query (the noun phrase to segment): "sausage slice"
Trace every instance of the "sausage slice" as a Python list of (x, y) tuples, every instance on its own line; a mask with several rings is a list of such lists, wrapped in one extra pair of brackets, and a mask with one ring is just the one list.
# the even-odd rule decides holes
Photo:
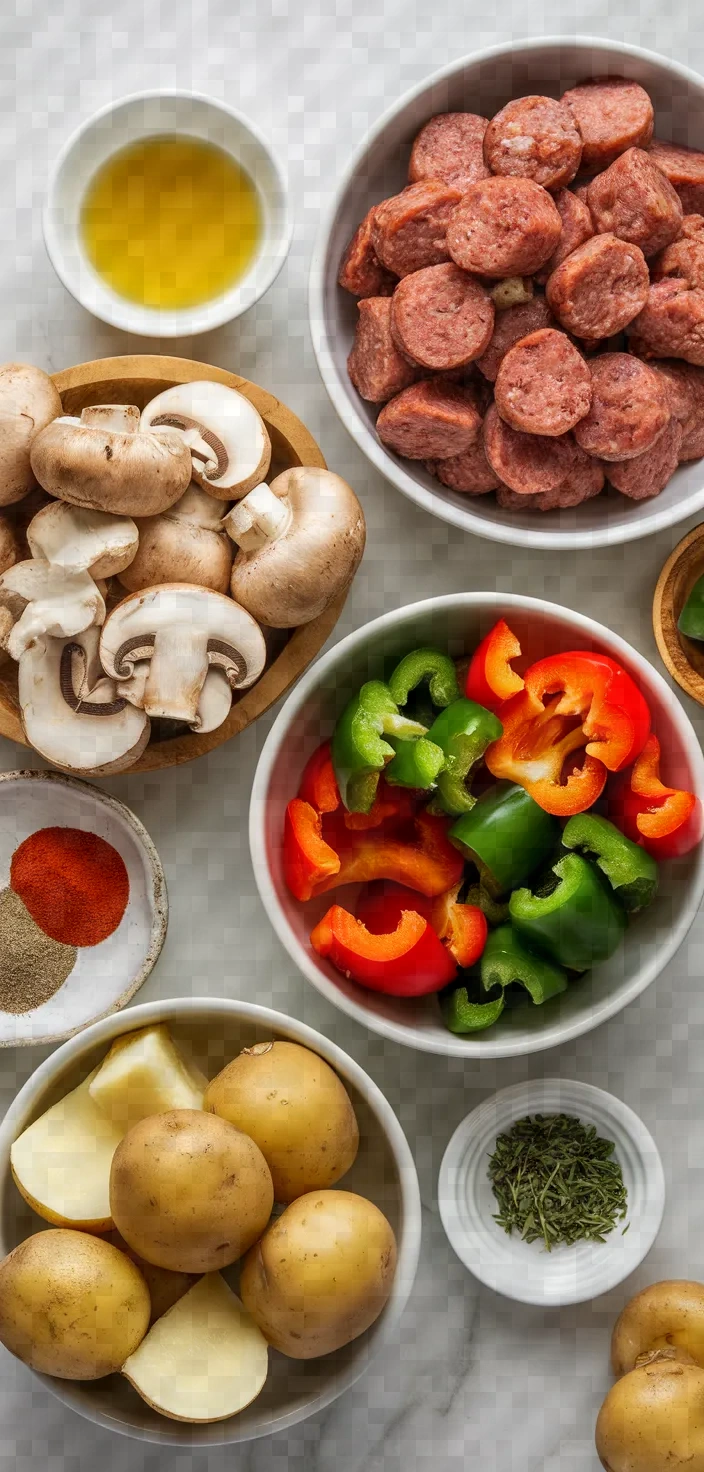
[(621, 154), (631, 147), (647, 147), (652, 138), (654, 123), (654, 110), (647, 92), (637, 83), (620, 78), (610, 78), (582, 83), (564, 93), (561, 100), (569, 107), (583, 140), (582, 164), (585, 171), (594, 171), (606, 168)]
[(571, 436), (552, 438), (516, 431), (501, 418), (496, 405), (491, 405), (484, 421), (484, 446), (489, 463), (501, 482), (520, 495), (528, 496), (555, 491), (565, 479), (574, 460), (575, 446)]
[(678, 278), (669, 278), (654, 283), (650, 288), (642, 310), (629, 326), (629, 336), (632, 350), (645, 358), (680, 358), (698, 366), (704, 366), (704, 290), (697, 288), (689, 289), (686, 283)]
[(575, 428), (575, 440), (586, 452), (607, 461), (622, 461), (640, 456), (654, 444), (667, 427), (671, 416), (668, 393), (664, 381), (647, 365), (628, 353), (607, 353), (591, 361), (591, 372), (593, 391), (591, 409)]
[(432, 117), (416, 137), (412, 149), (409, 167), (409, 182), (415, 182), (428, 178), (440, 180), (464, 192), (470, 185), (490, 175), (483, 156), (483, 141), (489, 119), (472, 113), (459, 112), (440, 114)]
[(495, 402), (500, 415), (513, 429), (526, 433), (555, 437), (565, 434), (589, 413), (592, 396), (592, 378), (588, 367), (578, 350), (564, 333), (551, 329), (542, 329), (525, 337), (507, 352), (500, 366), (495, 385)]
[(361, 298), (391, 296), (397, 278), (383, 266), (377, 256), (372, 243), (372, 224), (377, 206), (373, 206), (366, 215), (353, 236), (342, 260), (337, 282), (344, 289)]
[(447, 228), (447, 244), (451, 257), (462, 269), (496, 279), (530, 275), (546, 262), (557, 247), (562, 227), (559, 213), (550, 195), (530, 179), (493, 177), (470, 186), (454, 212)]
[(646, 257), (663, 249), (679, 236), (683, 215), (682, 204), (673, 186), (652, 160), (651, 155), (640, 149), (632, 148), (623, 153), (612, 165), (593, 180), (588, 191), (588, 205), (598, 232), (612, 234), (639, 247)]
[(397, 454), (411, 459), (428, 460), (448, 458), (462, 453), (475, 443), (481, 427), (481, 419), (471, 391), (436, 379), (422, 381), (406, 389), (384, 406), (377, 420), (377, 431), (382, 442)]
[(494, 175), (528, 178), (549, 190), (562, 188), (572, 180), (579, 170), (582, 153), (582, 139), (569, 109), (561, 103), (549, 97), (538, 95), (529, 95), (509, 102), (490, 122), (484, 137), (484, 160)]
[(395, 342), (403, 354), (419, 365), (434, 370), (450, 370), (468, 363), (481, 355), (491, 339), (494, 325), (494, 304), (487, 290), (474, 278), (450, 262), (423, 269), (404, 278), (394, 292), (391, 309), (391, 327)]
[(438, 180), (428, 179), (409, 186), (399, 194), (384, 201), (376, 207), (371, 230), (373, 247), (380, 262), (398, 277), (403, 277), (427, 266), (438, 264), (449, 259), (446, 236), (448, 222), (461, 197), (459, 190)]
[(418, 372), (397, 349), (391, 333), (391, 300), (387, 297), (361, 299), (358, 305), (359, 312), (354, 343), (347, 361), (348, 375), (361, 397), (371, 402), (382, 403), (391, 398), (415, 381)]
[(652, 448), (635, 458), (609, 465), (607, 472), (610, 483), (626, 497), (636, 500), (650, 499), (661, 493), (676, 470), (679, 460), (682, 437), (682, 426), (676, 418), (672, 417), (666, 429)]
[(579, 337), (590, 338), (606, 338), (621, 330), (641, 312), (648, 298), (649, 272), (643, 253), (638, 247), (611, 234), (602, 234), (593, 237), (571, 253), (551, 275), (547, 283), (546, 292), (549, 304), (562, 326)]

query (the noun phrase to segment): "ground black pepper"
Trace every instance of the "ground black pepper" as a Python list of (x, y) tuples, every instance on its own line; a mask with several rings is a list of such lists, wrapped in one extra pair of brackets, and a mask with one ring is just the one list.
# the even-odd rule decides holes
[(20, 898), (10, 889), (0, 890), (0, 1011), (15, 1014), (25, 1013), (43, 1004), (56, 992), (73, 970), (77, 954), (76, 948), (53, 940), (37, 926)]

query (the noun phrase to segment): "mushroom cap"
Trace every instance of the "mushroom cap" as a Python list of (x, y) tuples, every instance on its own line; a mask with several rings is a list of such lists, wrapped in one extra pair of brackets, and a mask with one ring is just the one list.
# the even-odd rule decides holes
[(96, 680), (99, 630), (93, 627), (67, 640), (44, 636), (27, 649), (19, 661), (18, 690), (23, 730), (28, 741), (37, 752), (58, 767), (85, 775), (105, 775), (126, 770), (138, 759), (149, 741), (150, 723), (144, 712), (117, 698), (114, 682), (101, 677)]
[(27, 528), (27, 542), (34, 558), (41, 558), (71, 573), (89, 571), (95, 579), (107, 578), (123, 571), (133, 560), (139, 546), (139, 532), (133, 519), (59, 502), (52, 502), (37, 513)]
[[(91, 422), (87, 410), (88, 423), (65, 417), (55, 420), (34, 439), (31, 452), (31, 465), (37, 480), (52, 496), (74, 505), (130, 517), (155, 515), (167, 509), (182, 496), (191, 479), (191, 458), (181, 436), (168, 430), (145, 434), (131, 429), (121, 430)], [(109, 426), (110, 418), (107, 413), (104, 418)], [(114, 406), (97, 406), (109, 410)]]
[(30, 461), (30, 450), (34, 437), (63, 411), (60, 396), (51, 378), (42, 370), (31, 365), (11, 363), (0, 367), (0, 506), (12, 504), (20, 500), (33, 488), (35, 483)]
[(120, 575), (120, 582), (130, 591), (136, 591), (167, 582), (183, 582), (209, 588), (226, 595), (228, 591), (234, 552), (232, 543), (220, 526), (224, 503), (215, 500), (193, 484), (171, 509), (156, 517), (139, 519), (139, 547), (133, 559)]
[[(142, 414), (141, 426), (144, 431), (166, 425), (176, 428), (190, 440), (193, 457), (192, 471), (194, 479), (215, 498), (228, 501), (241, 497), (266, 477), (271, 458), (271, 443), (263, 419), (249, 399), (230, 386), (207, 380), (175, 386), (163, 392), (148, 404)], [(209, 452), (210, 462), (204, 459)]]
[(351, 582), (364, 552), (366, 532), (363, 510), (353, 490), (341, 477), (330, 471), (313, 467), (296, 467), (283, 472), (270, 483), (271, 493), (289, 502), (292, 514), (287, 528), (279, 537), (253, 552), (238, 551), (233, 567), (230, 587), (233, 598), (248, 610), (259, 623), (279, 628), (296, 627), (315, 619)]
[(0, 575), (11, 567), (19, 560), (20, 554), (19, 543), (13, 526), (7, 518), (0, 513)]

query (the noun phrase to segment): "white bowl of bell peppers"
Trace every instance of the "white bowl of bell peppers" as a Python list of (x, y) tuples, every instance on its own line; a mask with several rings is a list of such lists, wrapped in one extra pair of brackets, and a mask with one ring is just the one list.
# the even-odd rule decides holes
[(628, 643), (587, 617), (543, 600), (495, 593), (469, 593), (437, 598), (388, 613), (347, 637), (307, 671), (282, 708), (262, 751), (251, 798), (250, 843), (260, 896), (279, 937), (298, 969), (336, 1006), (384, 1037), (425, 1051), (467, 1057), (505, 1057), (538, 1052), (592, 1030), (639, 995), (670, 961), (687, 933), (704, 895), (704, 757), (688, 717), (660, 675)]

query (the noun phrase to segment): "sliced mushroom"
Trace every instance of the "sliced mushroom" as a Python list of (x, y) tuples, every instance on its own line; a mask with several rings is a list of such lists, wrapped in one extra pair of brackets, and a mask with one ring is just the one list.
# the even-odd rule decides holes
[(30, 450), (34, 437), (63, 411), (59, 393), (50, 377), (40, 369), (29, 365), (11, 363), (0, 367), (0, 505), (9, 505), (22, 499), (33, 487), (35, 483), (30, 463)]
[(84, 408), (80, 418), (65, 416), (56, 419), (35, 438), (31, 452), (31, 465), (37, 480), (51, 495), (70, 504), (124, 516), (151, 516), (166, 510), (184, 493), (191, 479), (190, 455), (179, 434), (167, 428), (148, 435), (139, 432), (139, 411), (135, 406), (99, 405)]
[(134, 558), (122, 573), (120, 580), (129, 591), (136, 591), (168, 581), (188, 582), (224, 593), (228, 591), (233, 558), (233, 547), (220, 525), (224, 506), (193, 482), (182, 498), (169, 510), (156, 517), (141, 519), (139, 526), (139, 548)]
[(221, 500), (231, 501), (243, 496), (265, 477), (271, 460), (271, 445), (265, 424), (255, 407), (245, 396), (228, 386), (206, 380), (173, 386), (152, 400), (143, 411), (141, 423), (143, 431), (169, 427), (178, 429), (191, 451), (193, 478), (213, 496)]
[(20, 553), (18, 539), (14, 527), (7, 517), (0, 514), (0, 574), (4, 572), (18, 561)]
[(259, 485), (224, 517), (223, 526), (240, 548), (234, 563), (230, 585), (232, 596), (262, 624), (283, 628), (304, 624), (319, 616), (352, 579), (363, 554), (365, 542), (365, 521), (361, 505), (349, 485), (336, 474), (319, 468), (296, 467), (283, 472), (269, 486)]
[(15, 621), (5, 645), (13, 659), (18, 660), (34, 641), (47, 634), (56, 638), (69, 637), (82, 633), (94, 624), (101, 624), (105, 617), (105, 603), (100, 590), (87, 572), (69, 573), (42, 560), (32, 559), (17, 563), (0, 576), (0, 606), (8, 611)]
[(19, 662), (18, 692), (24, 733), (33, 748), (57, 766), (75, 772), (98, 775), (121, 772), (132, 766), (147, 746), (151, 725), (145, 713), (117, 696), (114, 682), (104, 677), (98, 658), (99, 630), (94, 626), (69, 640), (43, 636), (24, 652)]
[[(263, 635), (253, 618), (229, 598), (208, 589), (186, 584), (166, 584), (130, 595), (109, 615), (103, 630), (100, 647), (101, 664), (107, 675), (119, 682), (120, 692), (143, 708), (149, 716), (180, 721), (199, 731), (199, 702), (208, 671), (213, 666), (222, 670), (231, 690), (250, 687), (261, 674), (267, 657)], [(141, 665), (150, 662), (146, 679)]]
[(70, 505), (62, 502), (51, 502), (33, 518), (27, 529), (27, 541), (34, 558), (42, 558), (69, 573), (90, 572), (94, 579), (107, 578), (125, 570), (135, 557), (140, 542), (136, 523), (130, 518)]

